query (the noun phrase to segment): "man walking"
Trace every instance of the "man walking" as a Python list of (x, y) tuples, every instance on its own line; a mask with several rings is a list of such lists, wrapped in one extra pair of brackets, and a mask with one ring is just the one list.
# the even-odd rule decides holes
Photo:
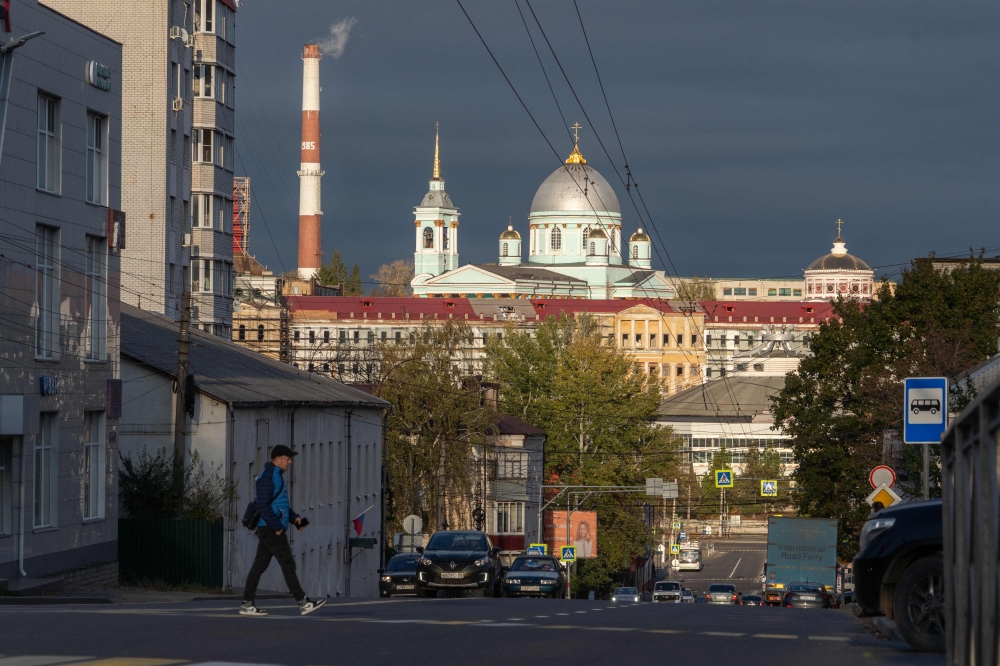
[(305, 616), (326, 604), (325, 600), (312, 601), (307, 598), (298, 581), (295, 562), (288, 540), (288, 531), (290, 523), (302, 530), (308, 523), (291, 510), (287, 486), (282, 473), (288, 469), (296, 453), (286, 446), (277, 444), (271, 451), (271, 459), (255, 482), (255, 502), (260, 518), (256, 530), (258, 545), (256, 555), (247, 577), (240, 614), (250, 616), (267, 616), (267, 611), (256, 607), (254, 601), (259, 580), (273, 558), (277, 559), (289, 591), (298, 603), (300, 613)]

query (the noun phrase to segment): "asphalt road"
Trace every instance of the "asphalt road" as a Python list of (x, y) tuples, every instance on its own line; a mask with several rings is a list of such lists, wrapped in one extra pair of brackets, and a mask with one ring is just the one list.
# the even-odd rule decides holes
[(763, 537), (758, 540), (721, 540), (715, 542), (716, 551), (714, 555), (703, 559), (703, 568), (701, 572), (689, 571), (669, 572), (669, 579), (682, 582), (683, 586), (694, 591), (696, 595), (704, 595), (710, 585), (716, 583), (733, 583), (741, 593), (759, 593), (761, 589), (760, 578), (766, 559), (766, 541)]
[(298, 665), (369, 664), (472, 664), (483, 666), (530, 662), (585, 664), (651, 663), (840, 666), (855, 664), (916, 665), (944, 664), (943, 656), (919, 654), (870, 636), (855, 617), (846, 612), (690, 604), (631, 604), (616, 606), (609, 602), (480, 598), (472, 599), (336, 600), (312, 615), (300, 617), (292, 601), (260, 601), (272, 614), (261, 619), (238, 616), (238, 601), (72, 606), (0, 607), (0, 666), (51, 666), (81, 662), (94, 666), (165, 666), (169, 664), (213, 662)]

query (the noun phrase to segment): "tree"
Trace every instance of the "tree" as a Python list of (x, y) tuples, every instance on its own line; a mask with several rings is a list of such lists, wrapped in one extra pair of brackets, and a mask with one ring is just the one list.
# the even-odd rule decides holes
[(676, 298), (679, 300), (696, 301), (709, 300), (715, 300), (717, 297), (716, 283), (706, 278), (702, 279), (696, 277), (691, 280), (687, 280), (681, 281), (677, 288)]
[[(954, 412), (964, 407), (972, 397), (972, 386), (955, 381), (964, 370), (995, 353), (1000, 289), (1000, 273), (984, 269), (980, 258), (971, 257), (968, 264), (947, 272), (934, 269), (931, 258), (915, 260), (903, 273), (902, 280), (893, 292), (885, 281), (870, 304), (841, 300), (835, 304), (836, 320), (822, 326), (809, 342), (813, 355), (803, 360), (797, 371), (788, 375), (784, 389), (772, 399), (775, 418), (792, 438), (797, 488), (793, 498), (801, 516), (835, 518), (839, 521), (840, 556), (849, 559), (857, 551), (859, 532), (870, 511), (862, 499), (871, 491), (866, 477), (873, 466), (886, 462), (887, 443), (897, 438), (902, 426), (902, 380), (909, 376), (944, 376), (950, 379), (949, 409)], [(904, 449), (900, 489), (913, 495), (920, 493), (919, 451)], [(939, 494), (936, 481), (938, 466), (936, 458), (931, 463), (933, 494)]]
[(119, 477), (119, 494), (123, 513), (130, 518), (178, 518), (216, 520), (223, 518), (229, 505), (238, 499), (235, 482), (226, 479), (221, 468), (205, 464), (198, 451), (192, 453), (189, 464), (182, 468), (175, 464), (174, 455), (165, 449), (158, 449), (153, 456), (144, 450), (134, 459), (130, 456), (122, 456)]
[[(486, 348), (486, 376), (501, 384), (501, 409), (546, 430), (545, 482), (573, 485), (644, 485), (646, 477), (676, 478), (675, 456), (678, 442), (669, 429), (655, 427), (660, 387), (656, 378), (641, 372), (622, 350), (606, 344), (589, 315), (576, 319), (564, 317), (547, 319), (532, 333), (509, 326), (502, 339), (491, 339)], [(576, 579), (580, 589), (608, 590), (637, 555), (643, 555), (656, 539), (646, 522), (644, 497), (624, 493), (592, 495), (581, 508), (599, 511), (598, 557), (583, 564)]]
[(353, 296), (364, 295), (365, 291), (362, 283), (360, 270), (357, 264), (354, 264), (351, 271), (350, 275), (344, 283), (344, 296)]
[(375, 274), (370, 275), (371, 279), (378, 283), (378, 287), (372, 291), (372, 296), (395, 297), (408, 297), (412, 295), (410, 284), (414, 275), (414, 264), (412, 260), (396, 260), (388, 264), (383, 264)]
[(348, 280), (348, 276), (347, 269), (340, 252), (339, 249), (335, 249), (329, 262), (321, 266), (316, 273), (316, 277), (322, 284), (332, 286), (340, 284), (346, 284)]

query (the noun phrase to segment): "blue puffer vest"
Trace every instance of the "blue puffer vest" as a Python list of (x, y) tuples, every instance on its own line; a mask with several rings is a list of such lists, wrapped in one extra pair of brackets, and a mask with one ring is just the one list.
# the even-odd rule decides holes
[(255, 499), (261, 518), (257, 526), (262, 527), (266, 526), (275, 532), (288, 529), (290, 521), (294, 521), (296, 517), (289, 504), (288, 488), (283, 478), (283, 470), (269, 461), (255, 483)]

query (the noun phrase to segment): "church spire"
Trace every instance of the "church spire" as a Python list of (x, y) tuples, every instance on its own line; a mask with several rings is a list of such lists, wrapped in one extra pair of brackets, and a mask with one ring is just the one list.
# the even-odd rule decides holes
[(435, 138), (435, 150), (432, 180), (441, 180), (441, 176), (439, 152), (439, 124), (437, 121), (435, 124), (436, 133)]
[(567, 164), (586, 164), (586, 160), (583, 156), (578, 147), (579, 139), (578, 132), (581, 127), (578, 122), (576, 123), (570, 128), (574, 130), (573, 134), (574, 136), (574, 149), (565, 162)]

